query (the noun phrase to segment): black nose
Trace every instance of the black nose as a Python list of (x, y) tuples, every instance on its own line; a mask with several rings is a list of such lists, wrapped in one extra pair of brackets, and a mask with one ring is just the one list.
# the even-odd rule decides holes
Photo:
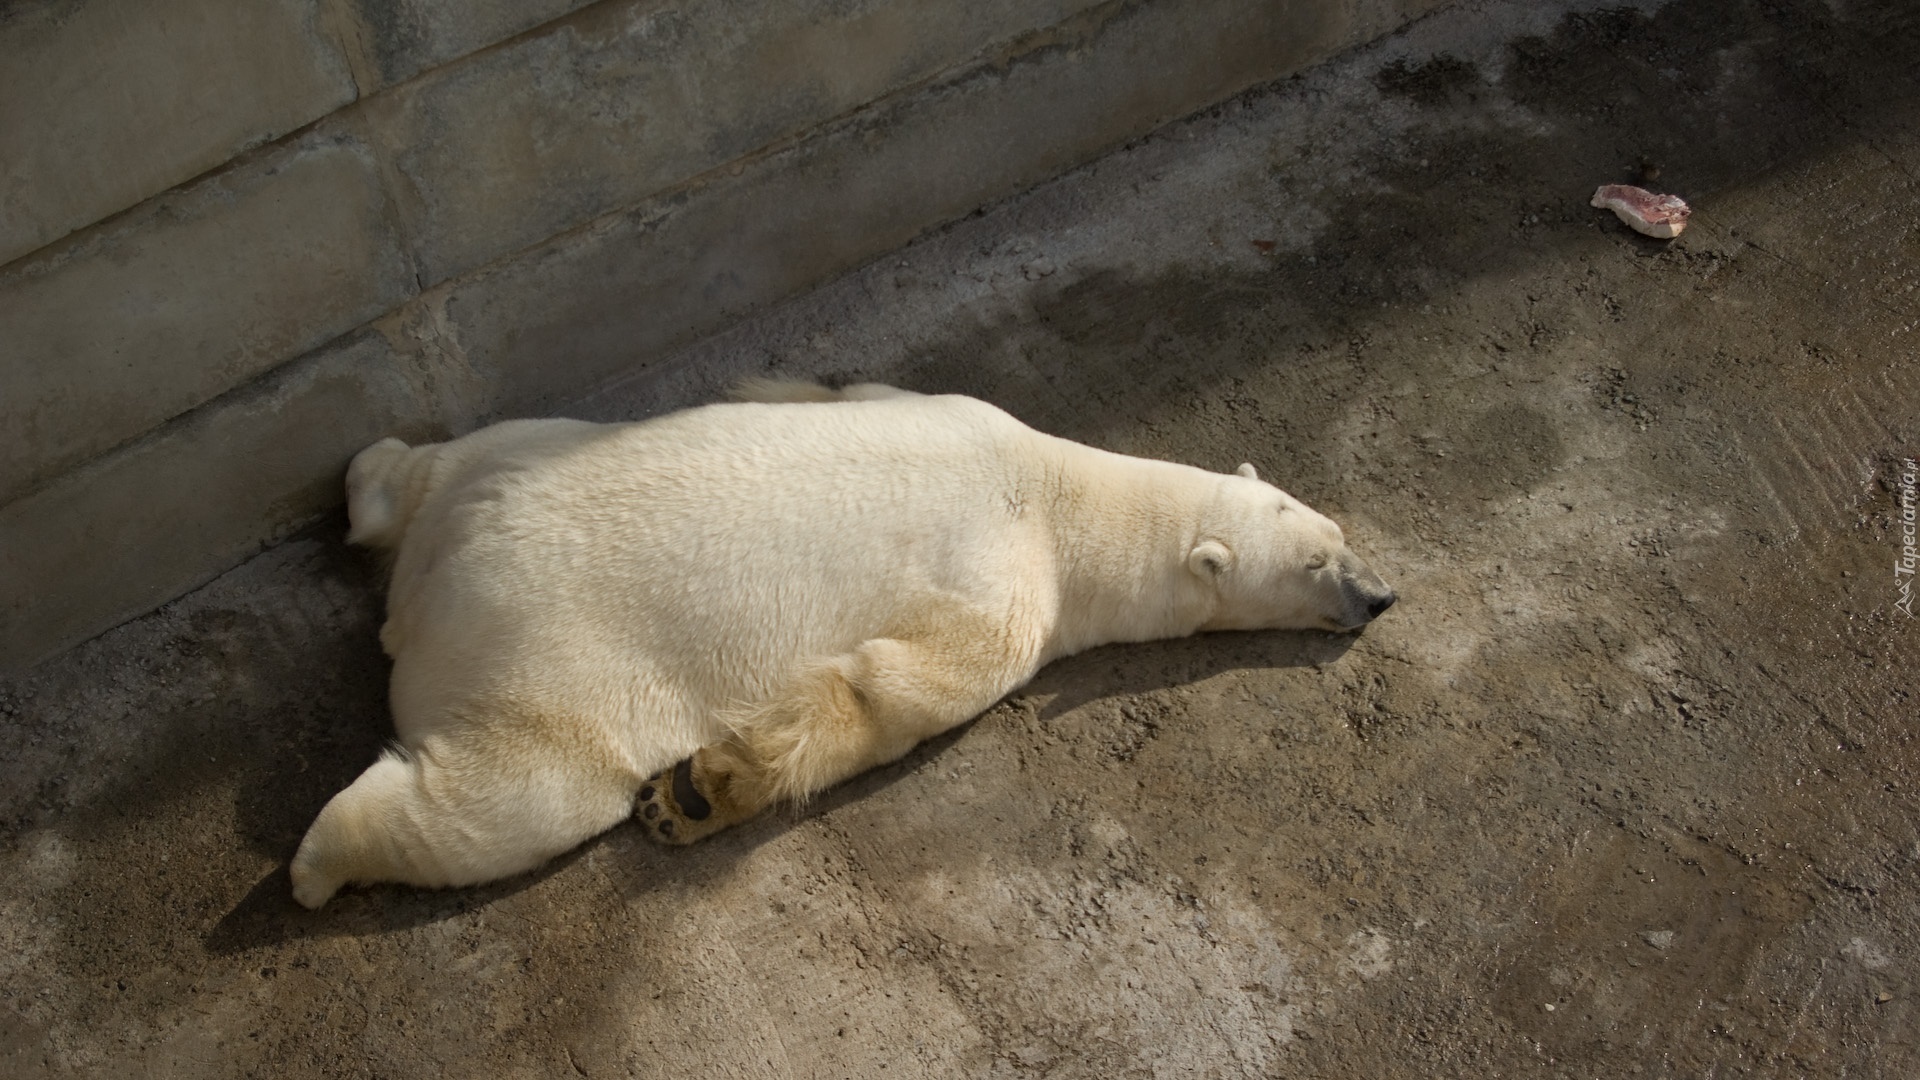
[(1394, 604), (1397, 598), (1394, 594), (1390, 593), (1385, 596), (1369, 603), (1367, 610), (1370, 618), (1377, 618)]

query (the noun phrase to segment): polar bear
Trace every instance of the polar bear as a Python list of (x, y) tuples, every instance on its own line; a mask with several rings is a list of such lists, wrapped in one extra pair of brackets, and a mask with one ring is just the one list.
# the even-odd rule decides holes
[(1036, 432), (994, 406), (963, 396), (925, 396), (869, 383), (840, 390), (765, 381), (742, 388), (742, 400), (615, 426), (560, 419), (508, 421), (442, 444), (412, 448), (388, 438), (359, 453), (348, 471), (350, 541), (395, 552), (382, 644), (393, 660), (391, 703), (398, 743), (322, 809), (290, 865), (295, 899), (317, 908), (346, 883), (478, 884), (527, 870), (633, 815), (660, 841), (683, 845), (903, 755), (917, 743), (974, 717), (1055, 659), (1104, 643), (1176, 637), (1203, 630), (1277, 628), (1359, 629), (1393, 604), (1395, 593), (1345, 546), (1339, 526), (1241, 467), (1233, 474), (1114, 454)]

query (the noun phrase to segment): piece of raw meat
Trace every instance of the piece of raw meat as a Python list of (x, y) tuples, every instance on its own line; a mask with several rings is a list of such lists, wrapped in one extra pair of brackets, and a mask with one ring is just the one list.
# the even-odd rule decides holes
[(1683, 232), (1691, 210), (1684, 200), (1672, 195), (1655, 194), (1635, 186), (1611, 184), (1598, 187), (1590, 203), (1593, 207), (1610, 209), (1625, 223), (1637, 232), (1657, 238), (1672, 238)]

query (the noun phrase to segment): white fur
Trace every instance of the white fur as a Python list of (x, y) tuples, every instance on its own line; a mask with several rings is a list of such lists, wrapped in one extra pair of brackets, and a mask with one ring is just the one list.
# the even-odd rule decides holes
[(1392, 596), (1345, 548), (1338, 526), (1242, 469), (1234, 476), (1104, 452), (1033, 431), (993, 406), (960, 396), (928, 397), (871, 385), (840, 391), (763, 382), (743, 388), (756, 402), (710, 406), (624, 426), (549, 419), (506, 422), (444, 444), (414, 448), (386, 439), (358, 455), (347, 477), (353, 541), (397, 550), (383, 642), (394, 661), (391, 700), (399, 744), (324, 808), (291, 866), (297, 900), (316, 908), (345, 883), (391, 880), (430, 886), (473, 884), (524, 871), (626, 818), (644, 778), (726, 739), (757, 754), (755, 805), (820, 789), (976, 714), (1054, 659), (1101, 643), (1173, 637), (1208, 628), (1357, 627)]

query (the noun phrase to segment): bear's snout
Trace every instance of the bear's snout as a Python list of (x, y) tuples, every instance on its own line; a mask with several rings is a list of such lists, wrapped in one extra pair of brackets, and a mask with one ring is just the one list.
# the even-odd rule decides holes
[(1385, 613), (1398, 600), (1395, 592), (1369, 567), (1358, 559), (1348, 555), (1344, 562), (1341, 584), (1342, 599), (1346, 617), (1340, 620), (1346, 629), (1358, 629)]

